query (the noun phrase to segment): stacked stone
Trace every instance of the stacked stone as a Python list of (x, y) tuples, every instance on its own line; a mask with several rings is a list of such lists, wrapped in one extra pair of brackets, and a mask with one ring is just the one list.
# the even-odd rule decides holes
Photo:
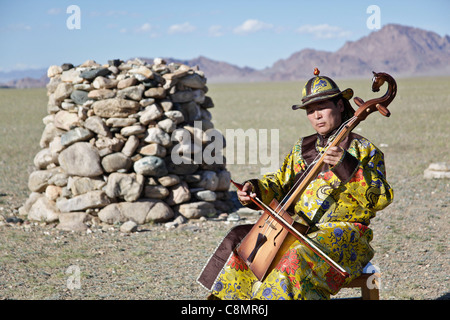
[[(90, 60), (77, 67), (70, 64), (48, 68), (48, 114), (43, 120), (45, 127), (40, 142), (41, 149), (34, 158), (35, 171), (30, 174), (28, 187), (32, 191), (24, 206), (18, 211), (29, 219), (48, 222), (59, 222), (58, 228), (73, 230), (85, 230), (93, 220), (109, 224), (123, 223), (130, 220), (137, 224), (168, 221), (179, 216), (192, 219), (228, 211), (233, 207), (228, 195), (230, 176), (223, 162), (209, 164), (192, 161), (195, 152), (200, 152), (212, 142), (207, 132), (213, 131), (216, 138), (220, 133), (214, 130), (209, 109), (215, 105), (207, 95), (206, 77), (199, 69), (180, 64), (167, 64), (164, 60), (156, 58), (151, 65), (138, 59), (129, 61), (113, 60), (104, 66)], [(182, 154), (183, 161), (180, 165), (172, 162), (172, 150), (182, 141), (180, 130), (189, 132), (192, 142), (191, 155)]]
[(450, 164), (445, 162), (439, 162), (437, 163), (431, 163), (427, 169), (425, 169), (424, 174), (424, 178), (427, 179), (441, 179), (450, 178)]

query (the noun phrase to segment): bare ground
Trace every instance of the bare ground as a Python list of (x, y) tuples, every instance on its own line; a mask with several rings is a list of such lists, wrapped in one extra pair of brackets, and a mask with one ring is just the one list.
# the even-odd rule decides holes
[[(168, 229), (162, 224), (143, 225), (134, 233), (120, 233), (118, 226), (108, 226), (94, 223), (87, 232), (77, 233), (58, 230), (55, 226), (26, 221), (19, 223), (3, 219), (0, 226), (0, 299), (112, 299), (131, 300), (150, 299), (180, 300), (205, 299), (208, 292), (195, 281), (208, 258), (220, 240), (235, 223), (248, 223), (256, 220), (257, 215), (241, 215), (240, 222), (230, 222), (216, 218), (192, 220), (173, 229)], [(377, 216), (373, 221), (374, 236), (373, 245), (377, 253), (372, 262), (381, 271), (381, 299), (398, 300), (420, 300), (449, 299), (448, 220), (448, 180), (426, 180), (418, 177), (398, 182), (396, 197), (400, 198)], [(355, 289), (344, 289), (337, 297), (346, 297), (356, 295)], [(1, 209), (4, 217), (15, 216), (4, 205)]]
[[(249, 223), (257, 218), (253, 215), (241, 216), (241, 221), (232, 223), (215, 219), (193, 220), (172, 230), (158, 224), (140, 226), (139, 232), (128, 234), (119, 233), (119, 226), (104, 226), (95, 222), (87, 232), (77, 233), (58, 230), (55, 226), (26, 221), (22, 223), (9, 219), (17, 217), (17, 210), (25, 201), (29, 193), (26, 184), (33, 158), (39, 149), (38, 141), (43, 129), (41, 120), (45, 114), (47, 98), (43, 89), (38, 90), (0, 91), (0, 128), (2, 140), (0, 144), (0, 299), (138, 299), (194, 300), (206, 298), (207, 292), (195, 280), (218, 243), (234, 223)], [(449, 78), (423, 81), (406, 79), (400, 81), (401, 87), (390, 121), (375, 116), (362, 125), (362, 134), (378, 145), (384, 144), (388, 180), (394, 188), (395, 198), (391, 205), (379, 213), (372, 223), (374, 234), (372, 245), (377, 253), (372, 262), (381, 272), (381, 300), (430, 300), (450, 298), (449, 263), (450, 205), (449, 180), (425, 180), (422, 173), (431, 162), (448, 161), (448, 124)], [(282, 154), (294, 141), (290, 138), (307, 132), (296, 132), (306, 126), (297, 124), (301, 117), (288, 116), (278, 107), (295, 101), (297, 84), (270, 84), (255, 85), (212, 86), (215, 101), (220, 108), (214, 108), (214, 119), (221, 119), (219, 129), (240, 127), (271, 128), (273, 123), (284, 123), (280, 142)], [(239, 181), (258, 176), (260, 170), (253, 165), (230, 167), (233, 179)], [(256, 104), (279, 119), (268, 119), (241, 105)], [(364, 88), (369, 85), (352, 83), (365, 98)], [(345, 289), (337, 297), (353, 295), (355, 290)], [(230, 110), (239, 111), (240, 118), (229, 116)]]

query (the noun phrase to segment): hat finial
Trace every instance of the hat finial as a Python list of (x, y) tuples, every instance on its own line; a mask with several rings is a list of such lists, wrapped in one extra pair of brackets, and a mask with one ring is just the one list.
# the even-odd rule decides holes
[(318, 68), (316, 67), (314, 70), (314, 75), (319, 76), (320, 72)]

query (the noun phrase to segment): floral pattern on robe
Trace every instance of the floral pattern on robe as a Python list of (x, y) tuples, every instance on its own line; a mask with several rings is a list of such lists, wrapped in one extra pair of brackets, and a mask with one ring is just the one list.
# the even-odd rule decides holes
[[(345, 152), (340, 162), (331, 168), (326, 167), (310, 184), (295, 205), (295, 217), (301, 217), (315, 227), (307, 236), (327, 254), (350, 274), (346, 281), (332, 268), (306, 246), (289, 234), (275, 258), (278, 263), (263, 280), (259, 281), (241, 258), (233, 252), (213, 285), (212, 294), (221, 299), (328, 299), (339, 291), (344, 284), (359, 276), (365, 265), (373, 258), (374, 250), (370, 245), (373, 235), (369, 225), (376, 212), (388, 206), (393, 200), (393, 191), (386, 180), (386, 176), (383, 153), (366, 139), (356, 134), (351, 133), (341, 146), (345, 145)], [(305, 161), (306, 154), (315, 155), (323, 150), (325, 143), (318, 134), (299, 140), (288, 155), (277, 172), (264, 175), (260, 180), (250, 180), (257, 194), (264, 203), (269, 204), (273, 197), (280, 201), (293, 186), (297, 175), (303, 173), (311, 161)]]

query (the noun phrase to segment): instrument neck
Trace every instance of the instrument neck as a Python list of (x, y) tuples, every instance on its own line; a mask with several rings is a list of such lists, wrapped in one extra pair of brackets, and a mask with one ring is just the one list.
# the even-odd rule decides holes
[[(321, 170), (324, 164), (324, 160), (325, 152), (323, 152), (321, 156), (317, 161), (312, 168), (308, 168), (305, 172), (307, 172), (306, 176), (301, 180), (300, 184), (294, 186), (288, 194), (282, 201), (282, 207), (285, 209), (289, 208), (293, 203), (297, 202), (298, 199), (304, 192), (312, 180), (316, 178), (318, 174)], [(335, 134), (337, 135), (333, 139), (331, 135), (328, 139), (332, 139), (327, 148), (338, 146), (359, 123), (359, 118), (353, 117), (345, 124), (338, 129)]]

